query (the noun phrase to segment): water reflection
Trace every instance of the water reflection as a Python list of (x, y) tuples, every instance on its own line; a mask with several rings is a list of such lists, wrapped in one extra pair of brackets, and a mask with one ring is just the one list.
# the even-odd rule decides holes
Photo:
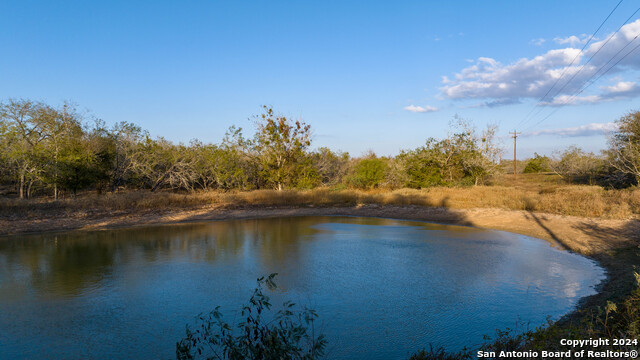
[(496, 328), (511, 326), (518, 317), (535, 325), (543, 323), (547, 315), (558, 316), (569, 311), (580, 297), (590, 294), (604, 273), (587, 259), (551, 248), (547, 243), (518, 235), (470, 228), (381, 219), (333, 217), (308, 217), (227, 221), (94, 232), (62, 233), (12, 238), (0, 240), (0, 329), (0, 354), (32, 358), (77, 358), (102, 353), (104, 357), (167, 358), (173, 355), (175, 341), (183, 335), (184, 324), (200, 313), (221, 304), (225, 310), (235, 309), (249, 296), (258, 276), (278, 271), (280, 288), (273, 299), (293, 298), (318, 310), (323, 321), (322, 328), (330, 339), (331, 358), (396, 359), (433, 341), (454, 349), (475, 344)]
[(265, 265), (270, 266), (296, 259), (299, 241), (317, 232), (312, 226), (318, 222), (308, 218), (281, 218), (262, 221), (240, 221), (214, 222), (206, 224), (193, 224), (165, 227), (149, 227), (126, 230), (53, 234), (22, 237), (19, 241), (0, 241), (0, 260), (3, 275), (0, 286), (5, 286), (12, 282), (22, 282), (26, 280), (44, 296), (67, 296), (79, 294), (86, 288), (94, 285), (108, 275), (116, 264), (141, 262), (150, 263), (176, 258), (187, 259), (191, 262), (222, 262), (235, 259), (250, 248), (252, 253), (259, 256)]

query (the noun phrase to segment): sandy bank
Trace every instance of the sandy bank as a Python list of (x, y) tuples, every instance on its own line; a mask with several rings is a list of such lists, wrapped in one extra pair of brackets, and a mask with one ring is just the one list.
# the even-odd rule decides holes
[[(109, 212), (53, 214), (49, 217), (23, 219), (19, 218), (6, 219), (0, 218), (0, 236), (54, 231), (77, 230), (95, 230), (139, 226), (231, 219), (292, 216), (312, 216), (331, 215), (377, 217), (416, 220), (471, 226), (512, 232), (544, 239), (556, 246), (586, 255), (598, 261), (607, 270), (608, 278), (600, 285), (598, 294), (582, 300), (580, 308), (603, 305), (607, 300), (626, 295), (630, 290), (634, 267), (640, 260), (640, 220), (617, 220), (568, 216), (523, 211), (488, 208), (464, 209), (450, 209), (442, 207), (402, 206), (368, 204), (350, 207), (257, 207), (229, 208), (223, 206), (181, 210), (148, 211), (133, 213), (125, 211)], [(568, 322), (580, 313), (575, 312), (566, 318)]]
[(616, 220), (578, 217), (498, 209), (452, 209), (415, 206), (362, 205), (353, 207), (250, 207), (231, 209), (219, 207), (184, 210), (147, 211), (138, 213), (118, 212), (91, 214), (78, 214), (56, 215), (49, 218), (23, 219), (0, 219), (0, 235), (7, 235), (66, 230), (94, 230), (158, 224), (172, 224), (185, 222), (264, 217), (334, 215), (383, 217), (387, 218), (420, 220), (480, 227), (507, 231), (531, 236), (547, 240), (558, 246), (587, 255), (597, 254), (631, 246), (640, 238), (640, 220)]

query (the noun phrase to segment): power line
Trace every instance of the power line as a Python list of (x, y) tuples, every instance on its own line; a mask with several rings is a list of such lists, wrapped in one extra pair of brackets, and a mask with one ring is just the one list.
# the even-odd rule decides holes
[[(598, 70), (594, 75), (594, 76), (607, 65), (619, 54), (628, 46), (635, 40), (640, 36), (640, 34), (638, 34), (628, 43), (616, 53), (613, 57), (609, 59), (605, 65)], [(622, 57), (625, 58), (628, 54), (624, 56)], [(615, 66), (617, 63), (613, 65)], [(598, 77), (598, 78), (599, 79), (601, 76)]]
[[(607, 38), (600, 48), (592, 55), (589, 58), (580, 68), (551, 98), (552, 99), (559, 95), (573, 80), (584, 68), (587, 65), (592, 61), (595, 57), (606, 45), (621, 29), (625, 25), (626, 25), (631, 18), (639, 11), (640, 11), (640, 7), (639, 7), (612, 35)], [(629, 43), (617, 53), (604, 65), (589, 78), (585, 83), (588, 82), (614, 58), (625, 48), (631, 43)], [(534, 116), (540, 113), (542, 110), (541, 108)], [(522, 124), (522, 125), (526, 124), (526, 121)], [(634, 38), (631, 42), (636, 39)], [(565, 70), (569, 68), (567, 67)]]
[(526, 123), (527, 119), (536, 108), (539, 107), (542, 102), (551, 91), (558, 83), (562, 78), (568, 69), (583, 52), (588, 45), (597, 33), (623, 1), (624, 0), (620, 0), (618, 3), (611, 11), (589, 38), (580, 51), (574, 58), (568, 66), (564, 70), (560, 76), (544, 95), (540, 98), (536, 104), (519, 124)]
[[(607, 38), (600, 48), (588, 59), (586, 63), (582, 65), (578, 71), (565, 83), (563, 87), (556, 92), (552, 98), (554, 98), (559, 95), (562, 91), (582, 70), (606, 45), (615, 35), (619, 33), (623, 26), (626, 25), (633, 16), (640, 11), (640, 8), (638, 8), (628, 17), (612, 35)], [(629, 43), (616, 53), (613, 57), (609, 59), (606, 64), (601, 67), (584, 82), (586, 83), (590, 81), (625, 48), (631, 43)], [(521, 121), (520, 125), (524, 125), (534, 117), (541, 113), (545, 109), (540, 108), (533, 116), (525, 121)], [(535, 105), (538, 107), (541, 105), (541, 101)], [(549, 115), (544, 118), (544, 119), (548, 119)], [(554, 114), (557, 110), (552, 111)], [(634, 38), (631, 42), (636, 39)]]
[[(596, 82), (603, 76), (611, 70), (616, 67), (616, 65), (640, 47), (640, 43), (637, 45), (610, 67), (596, 78), (592, 80), (587, 81), (583, 87), (580, 91), (573, 95), (562, 104), (561, 104), (549, 114), (544, 118), (532, 126), (527, 129), (528, 130), (533, 128), (541, 123), (547, 119), (556, 112), (563, 106), (568, 104), (579, 95)], [(639, 34), (609, 60), (607, 64), (625, 48), (632, 42), (640, 36)], [(598, 72), (602, 69), (601, 68)]]
[[(612, 69), (621, 61), (633, 52), (637, 47), (633, 49), (616, 62), (613, 66), (609, 67), (605, 72), (601, 74), (594, 80), (593, 78), (601, 71), (626, 48), (635, 40), (640, 36), (640, 34), (638, 34), (615, 54), (603, 65), (586, 80), (583, 86), (577, 93), (571, 96), (568, 100), (561, 104), (549, 114), (529, 128), (527, 130), (532, 128), (540, 124), (558, 111), (560, 107), (568, 104), (591, 85)], [(640, 7), (634, 11), (632, 15), (628, 17), (625, 21), (605, 42), (574, 75), (554, 96), (554, 98), (559, 95), (562, 90), (582, 69), (586, 65), (596, 56), (615, 35), (619, 33), (623, 26), (626, 25), (633, 16), (640, 11)], [(535, 115), (539, 114), (543, 109), (540, 109)], [(522, 125), (531, 120), (531, 118), (525, 121)], [(540, 106), (539, 102), (536, 106)]]

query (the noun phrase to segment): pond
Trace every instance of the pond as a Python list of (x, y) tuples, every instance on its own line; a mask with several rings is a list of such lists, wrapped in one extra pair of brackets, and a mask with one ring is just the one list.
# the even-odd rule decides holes
[(605, 277), (603, 269), (589, 259), (552, 247), (545, 241), (516, 234), (465, 227), (374, 218), (338, 217), (294, 217), (223, 221), (90, 232), (55, 233), (0, 238), (0, 353), (2, 358), (65, 359), (175, 359), (175, 343), (185, 335), (185, 324), (194, 324), (197, 314), (210, 311), (219, 305), (229, 321), (250, 296), (259, 276), (277, 273), (277, 289), (270, 295), (276, 308), (287, 299), (315, 309), (319, 315), (316, 330), (328, 338), (328, 359), (402, 359), (431, 343), (455, 350), (480, 344), (484, 335), (522, 322), (531, 329), (573, 310), (580, 298), (594, 293), (594, 287)]

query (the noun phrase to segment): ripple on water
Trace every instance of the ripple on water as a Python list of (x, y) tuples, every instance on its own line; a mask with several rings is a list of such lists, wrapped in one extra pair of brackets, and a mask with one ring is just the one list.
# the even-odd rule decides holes
[(298, 217), (254, 220), (239, 220), (105, 231), (14, 237), (0, 243), (0, 330), (0, 353), (9, 357), (44, 358), (171, 358), (175, 353), (175, 344), (184, 334), (184, 325), (193, 322), (196, 315), (220, 305), (229, 318), (250, 295), (257, 277), (277, 271), (279, 289), (271, 295), (276, 305), (288, 298), (316, 309), (321, 318), (317, 329), (327, 335), (331, 359), (400, 359), (432, 342), (453, 350), (480, 344), (483, 334), (492, 334), (496, 328), (513, 327), (518, 319), (533, 327), (544, 323), (548, 315), (555, 319), (572, 310), (580, 298), (594, 293), (594, 286), (604, 278), (604, 271), (589, 259), (551, 247), (547, 242), (516, 234), (463, 227), (383, 219), (344, 217)]

